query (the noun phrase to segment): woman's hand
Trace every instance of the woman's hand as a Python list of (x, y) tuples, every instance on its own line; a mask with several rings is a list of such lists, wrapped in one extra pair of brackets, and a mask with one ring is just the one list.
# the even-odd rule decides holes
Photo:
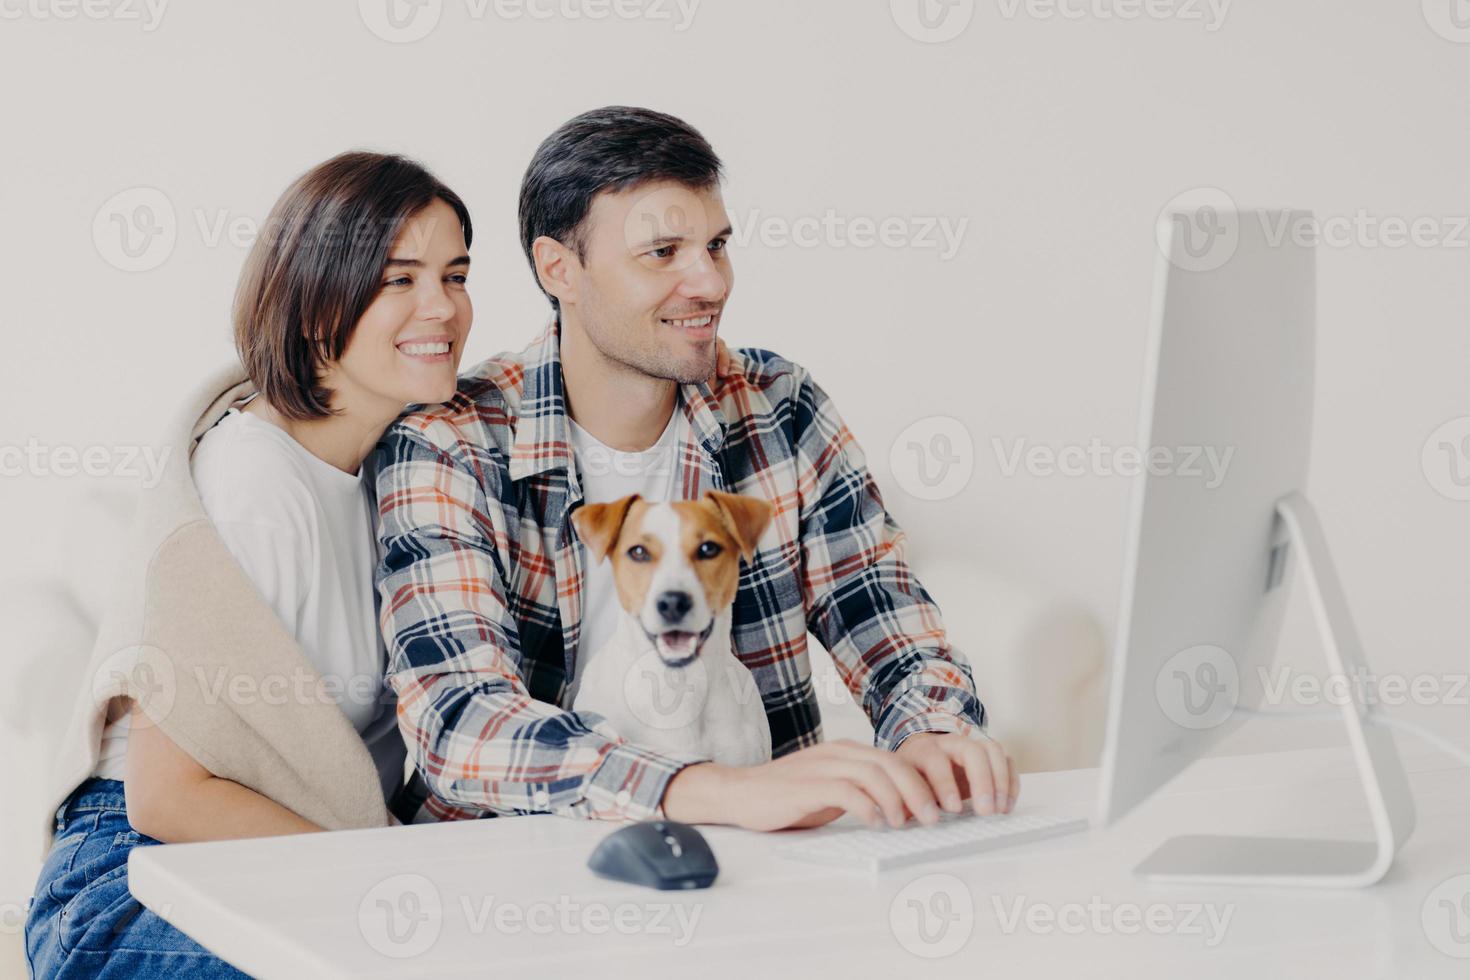
[(715, 378), (725, 377), (731, 372), (731, 356), (728, 348), (722, 338), (717, 339)]

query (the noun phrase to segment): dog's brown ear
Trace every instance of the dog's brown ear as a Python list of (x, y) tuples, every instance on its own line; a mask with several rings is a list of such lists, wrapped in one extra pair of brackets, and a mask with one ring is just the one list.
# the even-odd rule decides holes
[(704, 498), (713, 504), (721, 519), (736, 541), (743, 556), (748, 560), (754, 555), (757, 542), (770, 523), (773, 515), (773, 507), (769, 502), (752, 496), (732, 494), (719, 491), (709, 490)]
[(602, 561), (611, 552), (617, 541), (628, 512), (632, 504), (639, 499), (639, 495), (634, 494), (610, 503), (583, 505), (572, 515), (571, 519), (579, 537), (586, 546), (594, 564)]

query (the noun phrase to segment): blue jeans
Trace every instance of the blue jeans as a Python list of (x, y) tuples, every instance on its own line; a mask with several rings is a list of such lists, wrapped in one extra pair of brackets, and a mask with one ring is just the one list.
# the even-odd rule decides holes
[(135, 848), (161, 843), (131, 829), (127, 818), (123, 782), (93, 778), (83, 782), (57, 811), (55, 838), (32, 897), (25, 927), (25, 943), (32, 976), (38, 980), (57, 978), (157, 978), (183, 976), (202, 978), (239, 978), (247, 976), (221, 960), (131, 896), (128, 885), (128, 855)]

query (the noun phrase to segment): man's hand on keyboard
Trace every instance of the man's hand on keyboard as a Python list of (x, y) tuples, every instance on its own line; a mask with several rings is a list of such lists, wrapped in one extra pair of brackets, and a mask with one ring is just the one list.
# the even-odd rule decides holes
[(894, 754), (907, 762), (925, 777), (934, 794), (948, 812), (960, 812), (962, 799), (969, 800), (977, 814), (1010, 813), (1019, 794), (1019, 781), (1012, 761), (1000, 743), (988, 737), (978, 740), (961, 733), (920, 732), (905, 738)]
[(804, 749), (762, 765), (742, 768), (703, 763), (682, 769), (669, 784), (662, 804), (667, 818), (690, 823), (725, 823), (760, 831), (820, 826), (850, 812), (873, 828), (881, 825), (900, 826), (913, 814), (924, 824), (936, 823), (940, 815), (938, 800), (953, 799), (952, 812), (957, 812), (971, 785), (979, 785), (992, 799), (982, 813), (996, 812), (994, 784), (1005, 787), (1003, 794), (1013, 799), (1016, 791), (1010, 761), (997, 743), (971, 742), (963, 736), (923, 733), (909, 736), (895, 753), (846, 739)]

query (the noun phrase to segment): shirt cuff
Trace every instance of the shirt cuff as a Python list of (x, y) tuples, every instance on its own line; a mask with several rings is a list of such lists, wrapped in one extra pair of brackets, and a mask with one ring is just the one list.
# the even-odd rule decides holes
[(625, 742), (612, 748), (586, 783), (584, 798), (593, 816), (606, 819), (646, 820), (664, 818), (662, 802), (669, 783), (678, 772), (693, 764), (711, 760), (695, 756), (674, 756), (656, 753)]
[(985, 729), (968, 718), (944, 711), (935, 710), (905, 717), (893, 725), (882, 728), (875, 734), (875, 746), (895, 752), (911, 735), (923, 733), (960, 733), (977, 740), (994, 741)]

